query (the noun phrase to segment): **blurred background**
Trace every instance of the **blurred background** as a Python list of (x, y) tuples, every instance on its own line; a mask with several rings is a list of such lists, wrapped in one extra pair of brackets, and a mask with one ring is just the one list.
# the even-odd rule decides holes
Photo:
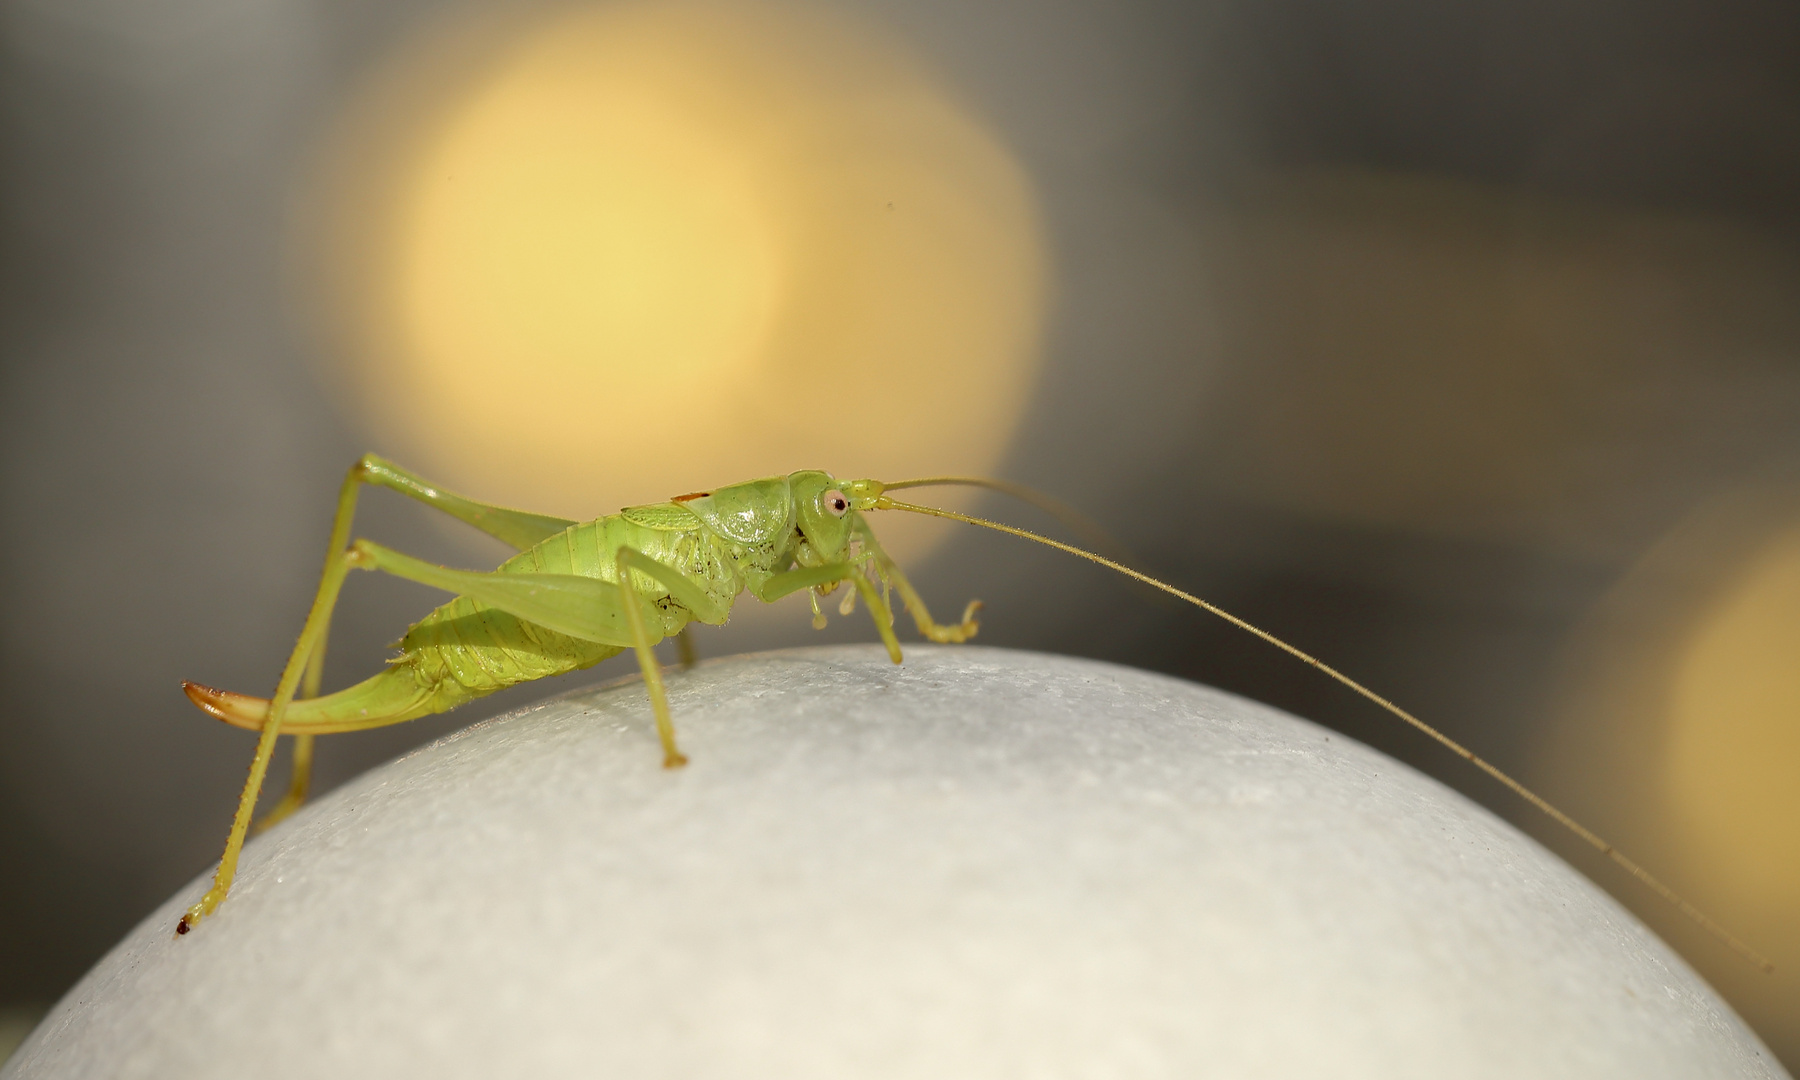
[[(0, 1050), (140, 918), (216, 859), (254, 740), (202, 717), (178, 692), (181, 679), (268, 693), (314, 588), (341, 472), (370, 448), (476, 497), (579, 519), (756, 475), (820, 466), (842, 475), (993, 474), (1039, 486), (1099, 517), (1154, 571), (1285, 637), (1413, 709), (1608, 836), (1779, 964), (1762, 976), (1472, 770), (1315, 674), (1198, 613), (1146, 600), (1099, 570), (1003, 537), (877, 520), (941, 616), (985, 598), (982, 643), (1098, 657), (1211, 682), (1336, 727), (1420, 767), (1521, 824), (1635, 909), (1730, 999), (1792, 1070), (1800, 1065), (1800, 7), (1771, 1), (1287, 0), (504, 4), (311, 0), (9, 0), (0, 7), (0, 486), (0, 679)], [(425, 589), (366, 575), (339, 606), (327, 679), (338, 686), (378, 668), (388, 643), (438, 599)], [(357, 531), (441, 562), (494, 564), (499, 548), (385, 492), (366, 497)], [(554, 687), (528, 686), (444, 717), (320, 742), (321, 786)], [(699, 634), (703, 655), (874, 636), (859, 618), (815, 635), (798, 600)], [(1022, 524), (1052, 527), (1027, 507), (967, 501)]]

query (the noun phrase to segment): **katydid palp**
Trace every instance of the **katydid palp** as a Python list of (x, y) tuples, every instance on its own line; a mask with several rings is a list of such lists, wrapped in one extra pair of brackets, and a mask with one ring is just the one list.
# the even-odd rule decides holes
[[(1445, 746), (1590, 844), (1752, 963), (1770, 972), (1772, 965), (1607, 842), (1514, 779), (1391, 701), (1301, 650), (1206, 601), (1105, 556), (1016, 527), (944, 509), (897, 501), (887, 492), (945, 483), (981, 486), (1022, 497), (1067, 520), (1076, 516), (1061, 504), (1012, 484), (955, 476), (888, 482), (869, 479), (839, 481), (823, 471), (804, 471), (689, 494), (583, 523), (504, 508), (450, 493), (371, 453), (352, 466), (341, 488), (324, 572), (299, 639), (269, 700), (183, 683), (189, 698), (214, 717), (261, 734), (212, 888), (178, 922), (177, 934), (186, 934), (226, 898), (276, 743), (282, 734), (295, 736), (291, 788), (263, 822), (270, 825), (305, 799), (314, 736), (380, 727), (443, 711), (512, 685), (588, 667), (632, 648), (642, 671), (667, 767), (683, 766), (654, 645), (677, 635), (685, 654), (688, 623), (724, 624), (740, 593), (768, 602), (805, 590), (818, 627), (825, 625), (818, 601), (848, 583), (839, 612), (848, 615), (861, 596), (894, 663), (902, 662), (890, 599), (896, 591), (924, 638), (957, 643), (976, 635), (979, 601), (971, 601), (957, 624), (937, 624), (917, 591), (877, 541), (864, 513), (889, 509), (946, 518), (999, 531), (1087, 559), (1218, 616), (1327, 675)], [(350, 569), (376, 570), (458, 594), (408, 629), (386, 670), (346, 690), (318, 696), (328, 624), (340, 590)], [(492, 572), (447, 569), (350, 535), (357, 495), (366, 483), (391, 488), (478, 528), (519, 551)]]

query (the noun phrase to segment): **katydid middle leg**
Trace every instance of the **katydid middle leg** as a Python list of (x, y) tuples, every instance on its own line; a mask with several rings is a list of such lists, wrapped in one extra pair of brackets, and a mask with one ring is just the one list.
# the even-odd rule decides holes
[[(675, 768), (686, 764), (687, 758), (678, 750), (665, 686), (643, 609), (649, 605), (632, 580), (634, 570), (651, 578), (669, 590), (670, 596), (703, 621), (715, 621), (724, 615), (727, 607), (710, 597), (699, 583), (631, 548), (621, 548), (616, 555), (621, 606), (628, 623), (665, 754), (664, 767)], [(777, 573), (751, 590), (759, 599), (771, 602), (796, 591), (848, 578), (866, 600), (874, 620), (894, 663), (902, 661), (899, 644), (893, 633), (891, 611), (861, 571), (861, 565), (849, 562)]]
[[(730, 605), (715, 600), (698, 582), (632, 548), (622, 546), (615, 557), (621, 606), (626, 614), (632, 636), (632, 644), (640, 665), (664, 753), (664, 768), (676, 768), (686, 764), (688, 759), (678, 749), (664, 684), (643, 610), (649, 604), (636, 587), (632, 575), (633, 570), (642, 573), (667, 589), (671, 597), (702, 621), (722, 621)], [(686, 642), (684, 625), (681, 641)]]

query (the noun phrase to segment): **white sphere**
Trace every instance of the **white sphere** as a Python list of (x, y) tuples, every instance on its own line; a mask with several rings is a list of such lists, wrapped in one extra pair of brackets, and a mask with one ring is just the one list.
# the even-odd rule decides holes
[(664, 771), (638, 680), (564, 696), (467, 729), (348, 784), (250, 845), (228, 903), (185, 938), (173, 926), (206, 885), (198, 878), (121, 942), (54, 1010), (4, 1070), (7, 1080), (58, 1077), (820, 1077), (1630, 1077), (1783, 1077), (1782, 1069), (1735, 1015), (1671, 951), (1598, 889), (1517, 831), (1440, 785), (1350, 740), (1261, 705), (1182, 681), (1100, 663), (971, 647), (913, 647), (899, 668), (872, 646), (747, 655), (670, 673), (670, 694), (689, 768)]

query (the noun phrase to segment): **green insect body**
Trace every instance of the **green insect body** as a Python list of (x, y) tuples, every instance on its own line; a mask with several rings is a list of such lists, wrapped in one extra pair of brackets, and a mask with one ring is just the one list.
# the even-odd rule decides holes
[[(901, 662), (890, 599), (895, 590), (927, 639), (962, 642), (978, 630), (973, 602), (959, 624), (938, 625), (862, 517), (884, 490), (879, 481), (839, 482), (821, 470), (749, 481), (580, 523), (491, 506), (453, 495), (372, 454), (353, 466), (343, 486), (325, 572), (302, 634), (271, 700), (186, 683), (184, 688), (194, 703), (221, 720), (262, 733), (214, 886), (177, 926), (183, 934), (225, 899), (277, 737), (295, 735), (294, 778), (287, 796), (264, 821), (266, 825), (292, 811), (306, 796), (313, 736), (384, 726), (443, 711), (512, 685), (588, 667), (631, 648), (638, 654), (668, 767), (683, 765), (652, 646), (695, 621), (723, 625), (741, 593), (769, 602), (808, 590), (817, 625), (824, 625), (816, 600), (848, 582), (854, 589), (839, 609), (846, 614), (861, 595), (894, 662)], [(378, 570), (459, 594), (410, 628), (398, 644), (399, 654), (383, 672), (347, 689), (321, 697), (316, 693), (329, 620), (346, 573), (355, 568)], [(392, 488), (470, 523), (521, 550), (492, 573), (437, 567), (363, 539), (347, 543), (357, 494), (366, 483)]]
[[(695, 610), (672, 595), (669, 587), (635, 570), (634, 591), (646, 601), (647, 630), (653, 642), (681, 632), (689, 621), (724, 624), (734, 599), (745, 590), (760, 594), (775, 575), (792, 565), (815, 566), (845, 552), (857, 538), (868, 548), (866, 525), (848, 509), (842, 518), (826, 512), (807, 522), (812, 535), (803, 532), (795, 500), (816, 504), (834, 482), (827, 474), (810, 472), (748, 482), (656, 505), (627, 508), (618, 514), (564, 528), (503, 562), (496, 574), (579, 576), (617, 586), (619, 550), (630, 549), (676, 572), (704, 594), (707, 604)], [(294, 735), (335, 733), (378, 727), (440, 712), (509, 686), (587, 668), (634, 645), (624, 613), (614, 612), (607, 641), (561, 633), (465, 594), (445, 603), (408, 630), (387, 670), (365, 682), (331, 695), (294, 701), (286, 711), (282, 730)], [(240, 726), (260, 729), (268, 711), (264, 702), (190, 685), (189, 691), (208, 711)], [(858, 559), (874, 563), (874, 548)]]

